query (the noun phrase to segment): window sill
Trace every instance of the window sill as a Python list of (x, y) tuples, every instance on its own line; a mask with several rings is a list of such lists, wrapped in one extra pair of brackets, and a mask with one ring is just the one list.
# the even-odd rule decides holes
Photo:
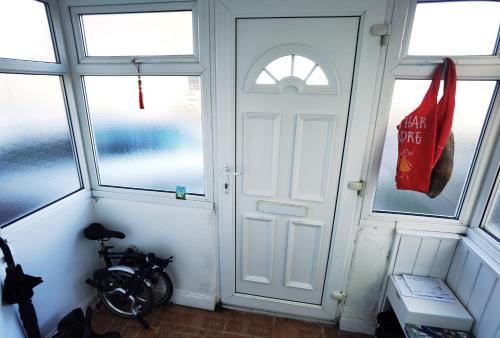
[(86, 200), (90, 200), (91, 197), (90, 190), (82, 189), (57, 202), (42, 209), (0, 230), (0, 235), (11, 240), (15, 237), (36, 224), (40, 224), (45, 218), (54, 216)]
[(188, 195), (186, 200), (181, 200), (167, 195), (163, 197), (157, 196), (146, 195), (138, 193), (129, 193), (121, 191), (112, 191), (92, 190), (92, 197), (96, 199), (106, 198), (136, 202), (157, 204), (202, 209), (214, 210), (214, 203), (205, 197)]
[(384, 225), (397, 227), (397, 229), (439, 232), (449, 233), (464, 234), (467, 232), (468, 226), (464, 224), (459, 220), (431, 217), (417, 216), (390, 214), (371, 214), (360, 220), (360, 225), (375, 226), (383, 224)]

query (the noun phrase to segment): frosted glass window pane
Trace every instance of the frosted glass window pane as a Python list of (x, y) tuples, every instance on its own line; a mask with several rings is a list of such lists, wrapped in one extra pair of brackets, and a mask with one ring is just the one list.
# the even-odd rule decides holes
[(0, 2), (0, 57), (5, 58), (52, 62), (56, 61), (50, 28), (45, 4), (41, 2), (30, 0), (5, 0)]
[(163, 191), (175, 191), (176, 185), (187, 186), (187, 193), (196, 194), (204, 194), (204, 182), (201, 98), (199, 77), (177, 76), (142, 76), (145, 110), (140, 110), (138, 106), (137, 78), (133, 76), (86, 76), (84, 79), (88, 106), (96, 148), (100, 185)]
[(258, 77), (256, 81), (257, 84), (275, 84), (276, 82), (272, 78), (266, 71), (262, 71)]
[(496, 196), (492, 196), (492, 201), (490, 202), (491, 208), (487, 217), (484, 227), (487, 231), (491, 234), (500, 242), (500, 183), (497, 183), (497, 189), (495, 195)]
[(306, 82), (307, 85), (328, 85), (328, 80), (325, 74), (322, 69), (318, 66), (317, 66), (309, 77)]
[(462, 196), (465, 190), (465, 183), (471, 167), (473, 158), (494, 91), (495, 81), (457, 81), (456, 104), (452, 130), (454, 134), (455, 144), (453, 173), (450, 180), (440, 196), (432, 199), (422, 193), (396, 189), (395, 180), (398, 147), (396, 127), (402, 119), (419, 105), (431, 81), (419, 80), (397, 80), (394, 89), (393, 98), (382, 157), (373, 211), (380, 212), (408, 213), (450, 217), (456, 217)]
[(0, 74), (0, 225), (5, 225), (80, 189), (81, 185), (70, 136), (61, 82), (59, 76), (37, 75)]
[(279, 58), (271, 62), (266, 68), (277, 80), (281, 80), (283, 78), (291, 75), (291, 55), (287, 55)]
[(489, 55), (493, 54), (499, 30), (500, 18), (500, 2), (494, 1), (451, 1), (449, 2), (437, 2), (419, 3), (417, 6), (410, 39), (408, 55)]
[(295, 55), (294, 60), (294, 64), (293, 75), (303, 80), (305, 80), (307, 76), (308, 76), (315, 64), (314, 62), (307, 58), (303, 57), (299, 55)]
[(101, 14), (81, 15), (86, 51), (87, 56), (121, 56), (144, 55), (193, 55), (193, 28), (191, 11), (177, 11), (172, 12), (127, 13), (113, 14)]

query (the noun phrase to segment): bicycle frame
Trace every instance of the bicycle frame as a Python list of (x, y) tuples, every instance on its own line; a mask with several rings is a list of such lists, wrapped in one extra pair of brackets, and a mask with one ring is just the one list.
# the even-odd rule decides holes
[(99, 254), (103, 259), (107, 268), (108, 268), (114, 265), (113, 264), (112, 260), (117, 260), (127, 258), (138, 258), (138, 256), (143, 254), (124, 252), (111, 252), (108, 250), (114, 247), (105, 245), (106, 240), (98, 240), (100, 248), (98, 252)]

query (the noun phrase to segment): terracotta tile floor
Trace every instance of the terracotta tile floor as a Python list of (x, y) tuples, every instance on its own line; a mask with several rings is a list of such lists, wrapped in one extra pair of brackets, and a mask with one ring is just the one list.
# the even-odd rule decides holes
[(123, 338), (239, 338), (247, 337), (278, 338), (359, 338), (368, 336), (340, 331), (333, 326), (312, 323), (257, 314), (218, 308), (214, 312), (177, 305), (170, 305), (165, 308), (154, 310), (145, 317), (151, 326), (150, 330), (144, 330), (137, 321), (123, 319), (115, 316), (106, 310), (96, 310), (93, 314), (93, 329), (100, 333), (110, 331), (119, 331)]

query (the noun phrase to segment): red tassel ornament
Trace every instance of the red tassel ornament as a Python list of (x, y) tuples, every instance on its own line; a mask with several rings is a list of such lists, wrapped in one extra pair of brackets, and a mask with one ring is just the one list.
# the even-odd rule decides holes
[(142, 82), (139, 77), (138, 83), (139, 97), (139, 107), (140, 109), (144, 109), (143, 95), (142, 90)]
[(142, 89), (142, 84), (140, 70), (140, 64), (142, 64), (135, 59), (133, 59), (132, 62), (137, 69), (138, 79), (138, 89), (139, 107), (140, 109), (144, 109), (144, 103)]

